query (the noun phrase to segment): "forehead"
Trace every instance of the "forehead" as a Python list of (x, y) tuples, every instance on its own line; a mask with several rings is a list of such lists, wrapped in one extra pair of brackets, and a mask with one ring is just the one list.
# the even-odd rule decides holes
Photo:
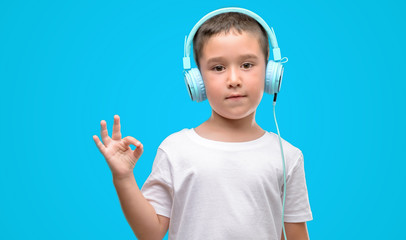
[(202, 49), (201, 60), (207, 61), (215, 59), (229, 59), (245, 57), (255, 57), (259, 58), (264, 56), (260, 45), (260, 40), (258, 35), (247, 31), (242, 31), (241, 33), (231, 30), (227, 33), (223, 32), (212, 36), (207, 40)]

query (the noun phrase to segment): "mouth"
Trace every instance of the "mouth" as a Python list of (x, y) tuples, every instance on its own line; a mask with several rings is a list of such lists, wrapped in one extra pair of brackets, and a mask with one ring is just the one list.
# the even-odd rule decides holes
[(228, 99), (241, 99), (247, 96), (239, 95), (237, 96), (232, 96), (225, 98)]

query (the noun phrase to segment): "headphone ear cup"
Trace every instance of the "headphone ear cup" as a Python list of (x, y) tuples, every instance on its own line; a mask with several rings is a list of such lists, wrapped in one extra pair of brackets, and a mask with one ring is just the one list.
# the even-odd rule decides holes
[(265, 87), (264, 91), (267, 93), (272, 94), (279, 93), (282, 81), (284, 67), (283, 66), (280, 62), (275, 62), (271, 60), (270, 60), (267, 65), (266, 72), (265, 83)]
[(184, 77), (185, 83), (192, 101), (200, 102), (205, 100), (207, 98), (204, 83), (200, 73), (198, 69), (197, 68), (193, 68), (187, 71), (184, 71)]

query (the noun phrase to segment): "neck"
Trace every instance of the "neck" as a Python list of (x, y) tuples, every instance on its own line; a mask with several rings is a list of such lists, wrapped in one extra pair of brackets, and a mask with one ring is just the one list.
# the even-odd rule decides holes
[(256, 122), (255, 119), (255, 111), (249, 115), (243, 118), (239, 119), (231, 119), (225, 118), (218, 114), (213, 110), (212, 109), (212, 114), (210, 118), (208, 119), (206, 123), (211, 126), (211, 127), (219, 130), (223, 132), (250, 132), (254, 130), (258, 130), (260, 128)]
[(239, 142), (250, 141), (256, 139), (264, 135), (264, 131), (255, 121), (255, 112), (241, 119), (231, 119), (225, 118), (218, 114), (213, 110), (211, 117), (206, 121), (194, 130), (201, 136), (205, 138), (217, 141), (235, 142)]

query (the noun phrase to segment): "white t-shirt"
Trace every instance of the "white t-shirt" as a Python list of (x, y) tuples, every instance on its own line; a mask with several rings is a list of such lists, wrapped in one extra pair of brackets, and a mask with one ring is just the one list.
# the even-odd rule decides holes
[[(153, 164), (151, 173), (141, 188), (142, 193), (155, 209), (157, 214), (170, 218), (169, 231), (169, 239), (186, 240), (208, 239), (212, 240), (245, 239), (272, 239), (281, 240), (282, 228), (283, 168), (278, 134), (267, 132), (259, 138), (251, 141), (243, 142), (222, 142), (203, 138), (192, 129), (186, 128), (169, 136), (160, 144)], [(286, 179), (285, 222), (303, 222), (313, 220), (309, 202), (304, 169), (303, 155), (300, 150), (282, 139), (283, 150), (285, 157)]]

